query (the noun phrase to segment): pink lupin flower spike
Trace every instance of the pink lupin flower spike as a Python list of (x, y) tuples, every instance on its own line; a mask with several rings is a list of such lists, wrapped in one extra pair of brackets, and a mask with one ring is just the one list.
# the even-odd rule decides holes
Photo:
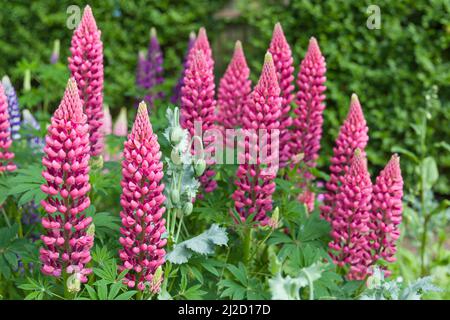
[(372, 262), (369, 240), (369, 229), (368, 225), (370, 217), (372, 189), (372, 185), (367, 168), (367, 161), (364, 155), (357, 149), (350, 163), (350, 167), (341, 180), (342, 184), (340, 188), (340, 192), (335, 197), (335, 206), (331, 213), (332, 241), (328, 244), (331, 250), (330, 254), (333, 259), (334, 263), (341, 267), (348, 267), (347, 279), (352, 280), (363, 280), (370, 272), (369, 268)]
[(128, 133), (128, 126), (127, 113), (127, 109), (125, 108), (121, 108), (121, 109), (115, 123), (114, 122), (113, 133), (114, 135), (122, 137), (126, 137)]
[(160, 159), (161, 155), (160, 147), (149, 120), (146, 104), (141, 101), (132, 130), (124, 144), (121, 185), (123, 189), (120, 202), (122, 207), (120, 214), (122, 225), (120, 231), (122, 235), (119, 240), (123, 248), (118, 252), (123, 264), (118, 267), (120, 271), (128, 269), (124, 282), (129, 288), (136, 288), (141, 291), (151, 287), (154, 293), (159, 291), (159, 284), (156, 288), (151, 286), (154, 275), (158, 268), (164, 263), (165, 252), (164, 247), (168, 239), (162, 239), (162, 235), (166, 232), (165, 221), (162, 217), (165, 211), (163, 205), (165, 198), (163, 194), (164, 186), (162, 182), (163, 174), (163, 165)]
[(6, 96), (4, 92), (3, 86), (0, 82), (0, 173), (7, 171), (12, 171), (16, 170), (16, 165), (12, 161), (14, 157), (14, 153), (8, 150), (12, 144), (10, 123), (9, 120), (8, 104)]
[(214, 61), (212, 56), (212, 52), (207, 35), (206, 30), (203, 26), (199, 30), (198, 34), (194, 43), (194, 45), (189, 52), (187, 62), (187, 68), (189, 68), (189, 65), (195, 60), (195, 56), (197, 51), (202, 51), (204, 56), (204, 58), (208, 66), (213, 70), (214, 66)]
[[(193, 60), (189, 65), (184, 78), (184, 85), (182, 89), (181, 104), (181, 126), (189, 131), (192, 138), (195, 134), (195, 122), (200, 122), (203, 131), (215, 129), (214, 123), (216, 119), (215, 111), (216, 101), (214, 98), (214, 90), (215, 88), (213, 70), (207, 62), (203, 51), (197, 50)], [(213, 159), (205, 159), (208, 165), (206, 170), (199, 180), (204, 188), (205, 192), (211, 192), (215, 190), (217, 186), (217, 182), (213, 178), (216, 172), (210, 168), (214, 163)], [(203, 139), (204, 150), (211, 156), (214, 152), (214, 136), (211, 135)]]
[(291, 133), (288, 128), (292, 123), (292, 118), (288, 115), (291, 108), (290, 105), (294, 97), (293, 93), (294, 87), (294, 70), (292, 53), (289, 45), (286, 39), (280, 23), (277, 23), (274, 28), (273, 34), (269, 49), (268, 51), (272, 54), (273, 60), (277, 74), (277, 77), (281, 92), (282, 102), (281, 109), (280, 128), (280, 166), (283, 167), (291, 157), (292, 154), (289, 150), (290, 147)]
[(112, 134), (112, 119), (108, 105), (104, 105), (103, 109), (104, 115), (104, 120), (102, 128), (104, 135), (108, 135)]
[(316, 166), (322, 133), (324, 103), (325, 97), (324, 92), (326, 88), (324, 84), (326, 80), (326, 66), (325, 59), (322, 55), (316, 39), (312, 37), (305, 57), (301, 63), (299, 72), (297, 78), (297, 82), (299, 89), (296, 96), (296, 103), (297, 107), (294, 111), (296, 115), (293, 121), (294, 127), (291, 142), (291, 157), (299, 154), (303, 154), (303, 161), (306, 167), (298, 173), (302, 176), (302, 187), (305, 189), (304, 194), (300, 194), (299, 200), (307, 205), (311, 212), (314, 206), (314, 195), (309, 189), (309, 182), (314, 178), (308, 170)]
[[(248, 103), (243, 107), (243, 126), (245, 134), (250, 137), (249, 141), (254, 141), (254, 145), (245, 144), (244, 154), (240, 155), (240, 164), (236, 173), (237, 179), (235, 183), (236, 189), (232, 197), (235, 202), (235, 208), (243, 221), (250, 215), (254, 214), (254, 220), (259, 221), (263, 226), (269, 222), (269, 218), (266, 213), (272, 210), (272, 196), (276, 186), (274, 180), (276, 175), (276, 171), (270, 173), (261, 167), (263, 160), (261, 156), (262, 149), (271, 150), (271, 145), (275, 144), (276, 150), (278, 150), (278, 141), (272, 141), (267, 137), (267, 145), (261, 145), (261, 139), (258, 139), (258, 129), (267, 129), (267, 136), (279, 128), (279, 120), (281, 113), (281, 104), (282, 100), (279, 87), (275, 68), (271, 54), (267, 52), (265, 59), (262, 72), (259, 80), (252, 93)], [(274, 154), (271, 153), (268, 157), (278, 157), (278, 153)], [(252, 158), (252, 153), (257, 154), (257, 159)], [(256, 153), (249, 150), (256, 147)], [(251, 158), (254, 160), (253, 164), (249, 163)]]
[(218, 108), (219, 106), (218, 122), (222, 125), (224, 129), (232, 129), (241, 126), (242, 109), (244, 104), (245, 104), (251, 91), (251, 80), (249, 80), (250, 70), (247, 65), (246, 59), (244, 53), (241, 42), (237, 40), (235, 47), (233, 57), (227, 68), (225, 73), (220, 82), (218, 93)]
[(91, 8), (86, 6), (80, 23), (73, 35), (70, 49), (73, 56), (68, 58), (70, 71), (77, 82), (80, 98), (83, 103), (84, 110), (88, 118), (91, 148), (91, 155), (96, 156), (100, 155), (104, 147), (102, 138), (103, 106), (103, 45), (100, 38), (101, 32), (97, 27)]
[(325, 193), (324, 200), (324, 204), (321, 208), (321, 214), (324, 219), (330, 221), (329, 215), (332, 209), (335, 195), (339, 192), (339, 186), (341, 178), (347, 171), (349, 167), (350, 161), (356, 149), (359, 148), (364, 156), (365, 154), (365, 148), (369, 139), (368, 134), (368, 129), (359, 100), (356, 94), (353, 94), (351, 98), (350, 109), (346, 119), (340, 130), (338, 137), (336, 140), (330, 167), (330, 178), (326, 185), (327, 192)]
[(62, 100), (51, 120), (51, 124), (48, 129), (42, 162), (45, 168), (42, 174), (46, 181), (41, 187), (42, 191), (47, 194), (47, 198), (40, 202), (47, 214), (42, 219), (42, 224), (46, 231), (41, 237), (44, 247), (40, 249), (40, 259), (43, 264), (41, 270), (44, 274), (59, 277), (63, 273), (70, 274), (74, 272), (81, 282), (87, 282), (87, 276), (92, 271), (84, 266), (91, 260), (90, 250), (93, 244), (93, 236), (88, 231), (92, 218), (86, 216), (84, 212), (90, 205), (88, 193), (91, 187), (89, 183), (89, 160), (90, 156), (89, 129), (86, 116), (83, 112), (82, 105), (75, 80), (70, 78)]
[[(400, 235), (399, 226), (402, 220), (402, 211), (403, 181), (400, 166), (400, 159), (395, 153), (384, 169), (380, 173), (373, 188), (371, 217), (369, 227), (374, 231), (371, 234), (373, 242), (371, 245), (374, 251), (374, 262), (380, 258), (388, 262), (392, 262), (396, 261), (394, 256), (396, 252), (396, 242)], [(385, 274), (390, 272), (386, 270)]]

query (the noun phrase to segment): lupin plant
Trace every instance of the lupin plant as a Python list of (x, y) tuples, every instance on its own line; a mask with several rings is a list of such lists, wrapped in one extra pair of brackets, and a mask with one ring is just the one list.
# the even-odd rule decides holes
[[(122, 225), (120, 231), (122, 235), (119, 240), (122, 247), (118, 254), (123, 263), (119, 267), (119, 271), (129, 270), (124, 279), (124, 283), (130, 288), (136, 288), (141, 292), (147, 289), (152, 293), (158, 293), (161, 281), (161, 271), (157, 272), (164, 262), (165, 252), (164, 247), (168, 239), (162, 238), (166, 231), (163, 215), (165, 211), (164, 202), (163, 165), (160, 160), (161, 154), (157, 136), (153, 132), (145, 102), (140, 102), (135, 122), (124, 146), (122, 166), (122, 179), (121, 183), (122, 191), (120, 202), (122, 209), (120, 214)], [(158, 272), (159, 279), (154, 278)]]
[[(266, 136), (278, 130), (282, 99), (280, 96), (280, 88), (278, 84), (276, 71), (271, 54), (267, 53), (265, 57), (264, 63), (261, 75), (258, 82), (250, 96), (249, 103), (244, 106), (243, 111), (243, 125), (244, 131), (250, 136), (249, 140), (254, 142), (254, 146), (246, 144), (243, 155), (237, 155), (242, 157), (242, 164), (240, 164), (236, 173), (237, 178), (236, 182), (236, 189), (232, 197), (235, 202), (235, 208), (242, 220), (246, 220), (249, 216), (253, 215), (253, 220), (260, 222), (263, 225), (267, 224), (269, 220), (267, 213), (272, 210), (272, 196), (276, 186), (274, 181), (276, 173), (270, 171), (261, 167), (263, 163), (273, 157), (279, 156), (276, 154), (268, 154), (266, 159), (262, 159), (262, 149), (272, 149), (270, 144), (275, 144), (278, 148), (278, 141), (272, 141), (267, 137), (267, 145), (261, 145), (262, 141), (258, 141), (258, 133), (253, 132), (260, 130), (267, 130)], [(252, 156), (252, 148), (256, 153), (256, 160)], [(279, 168), (267, 168), (276, 170)], [(256, 138), (252, 140), (251, 135)], [(253, 164), (248, 162), (253, 160)]]
[(44, 274), (64, 279), (64, 286), (67, 292), (66, 280), (75, 281), (84, 283), (92, 270), (86, 266), (91, 260), (90, 250), (93, 244), (92, 223), (92, 218), (85, 215), (85, 211), (90, 205), (89, 161), (90, 157), (89, 128), (87, 117), (83, 112), (83, 104), (79, 97), (78, 90), (75, 79), (71, 78), (68, 82), (62, 101), (52, 117), (46, 138), (46, 144), (44, 150), (45, 155), (42, 161), (44, 168), (42, 175), (47, 182), (41, 186), (41, 190), (48, 196), (40, 202), (46, 213), (42, 220), (42, 225), (46, 231), (41, 237), (44, 246), (40, 249), (40, 259), (43, 264), (41, 270)]
[(163, 91), (156, 92), (154, 87), (159, 85), (164, 82), (163, 73), (163, 56), (157, 36), (156, 29), (151, 27), (150, 35), (150, 39), (146, 59), (143, 65), (144, 69), (142, 81), (143, 87), (146, 91), (145, 100), (149, 105), (151, 109), (154, 105), (154, 100), (163, 98)]
[[(215, 113), (216, 101), (214, 97), (214, 91), (215, 87), (213, 71), (211, 65), (206, 58), (203, 51), (197, 50), (195, 55), (190, 63), (185, 75), (182, 91), (181, 104), (181, 124), (183, 128), (188, 130), (191, 137), (195, 137), (195, 124), (199, 123), (203, 131), (215, 129), (215, 123), (216, 117)], [(210, 167), (214, 164), (214, 160), (210, 158), (206, 158), (207, 168), (200, 179), (205, 192), (213, 192), (217, 187), (217, 183), (213, 178), (216, 172)], [(211, 156), (214, 152), (214, 136), (210, 135), (203, 139), (203, 146), (206, 152)], [(199, 35), (197, 42), (203, 39)], [(192, 152), (199, 152), (197, 149)]]
[(196, 39), (196, 35), (195, 32), (191, 32), (189, 36), (188, 46), (187, 47), (182, 66), (181, 75), (176, 84), (173, 90), (173, 94), (171, 98), (171, 103), (176, 104), (180, 103), (181, 95), (181, 88), (183, 87), (184, 83), (184, 78), (187, 67), (187, 62), (188, 56), (190, 51), (194, 45)]
[[(371, 245), (374, 251), (373, 256), (374, 264), (378, 259), (382, 259), (388, 262), (392, 262), (396, 261), (394, 256), (396, 252), (396, 242), (400, 236), (399, 226), (402, 220), (402, 212), (403, 182), (400, 166), (400, 159), (395, 153), (380, 174), (379, 174), (373, 187), (373, 189), (370, 219), (368, 225), (372, 231), (370, 235), (372, 241)], [(389, 271), (385, 269), (385, 275), (390, 275)]]
[(330, 221), (330, 213), (333, 209), (336, 194), (340, 193), (339, 188), (342, 178), (348, 170), (350, 166), (350, 161), (356, 149), (359, 148), (361, 153), (365, 155), (365, 148), (369, 139), (368, 134), (368, 129), (360, 103), (356, 94), (353, 94), (351, 98), (350, 108), (346, 119), (341, 127), (333, 149), (333, 155), (330, 161), (330, 179), (327, 181), (326, 186), (327, 191), (324, 197), (324, 204), (320, 207), (322, 217), (328, 221)]
[(293, 92), (294, 88), (294, 63), (290, 47), (285, 37), (281, 24), (277, 23), (274, 28), (272, 39), (268, 51), (271, 53), (277, 74), (277, 77), (281, 92), (282, 102), (281, 106), (280, 127), (280, 165), (281, 167), (285, 166), (293, 154), (290, 150), (291, 132), (289, 129), (292, 123), (292, 119), (289, 114), (291, 107), (291, 103), (294, 98)]
[(5, 75), (2, 79), (2, 83), (4, 90), (4, 92), (7, 98), (9, 117), (10, 126), (11, 130), (11, 138), (14, 140), (20, 139), (20, 132), (19, 134), (21, 123), (21, 111), (20, 113), (18, 98), (15, 90), (11, 82), (9, 77)]
[(340, 192), (335, 196), (335, 206), (330, 214), (332, 231), (331, 234), (332, 240), (329, 245), (332, 257), (337, 266), (343, 268), (347, 268), (346, 272), (349, 280), (363, 280), (370, 272), (369, 268), (372, 262), (372, 259), (369, 234), (370, 229), (368, 224), (370, 219), (372, 192), (372, 184), (367, 167), (367, 160), (364, 154), (357, 148), (350, 162), (349, 168), (344, 175), (341, 180)]
[(51, 56), (50, 61), (51, 64), (55, 64), (59, 61), (60, 51), (60, 40), (58, 39), (57, 38), (54, 42), (54, 44)]
[(86, 6), (81, 20), (73, 35), (70, 49), (72, 56), (68, 58), (70, 71), (77, 82), (80, 98), (83, 103), (84, 110), (88, 118), (91, 149), (91, 156), (99, 156), (104, 148), (101, 129), (103, 120), (103, 45), (101, 39), (101, 31), (98, 29), (90, 6)]
[(189, 216), (193, 210), (193, 203), (196, 197), (200, 184), (197, 178), (202, 175), (206, 167), (206, 161), (198, 154), (194, 156), (191, 152), (191, 146), (197, 139), (201, 146), (201, 138), (196, 136), (191, 137), (188, 130), (181, 128), (179, 107), (174, 109), (167, 108), (166, 117), (169, 123), (168, 127), (164, 130), (164, 136), (170, 144), (172, 149), (170, 156), (166, 158), (166, 206), (168, 210), (167, 215), (167, 226), (169, 237), (169, 245), (176, 244), (179, 239), (184, 217)]
[(114, 122), (113, 130), (113, 134), (117, 136), (124, 137), (128, 136), (127, 135), (128, 129), (127, 110), (126, 108), (121, 108), (121, 109), (115, 123)]
[(299, 171), (302, 180), (301, 185), (304, 190), (299, 196), (299, 200), (307, 205), (309, 211), (313, 211), (315, 195), (311, 190), (311, 182), (314, 178), (308, 170), (316, 166), (320, 148), (320, 142), (322, 134), (324, 103), (325, 98), (324, 91), (326, 90), (325, 83), (326, 63), (316, 40), (313, 36), (309, 42), (308, 50), (301, 64), (297, 79), (298, 90), (295, 101), (297, 107), (294, 109), (295, 115), (293, 122), (294, 126), (291, 142), (291, 155), (295, 155), (302, 154), (302, 161), (304, 165)]
[[(23, 127), (32, 130), (36, 132), (40, 132), (41, 128), (41, 127), (39, 123), (34, 117), (28, 109), (26, 109), (22, 111), (23, 121)], [(33, 151), (37, 152), (41, 152), (45, 145), (45, 141), (41, 137), (37, 136), (33, 133), (30, 134), (26, 136), (28, 144)]]
[(197, 55), (196, 51), (202, 51), (207, 64), (209, 69), (213, 72), (214, 66), (214, 62), (211, 49), (205, 28), (201, 27), (199, 30), (193, 46), (188, 55), (187, 62), (187, 69), (189, 68), (191, 63), (195, 60), (195, 56)]
[(7, 98), (4, 92), (3, 86), (4, 85), (0, 84), (0, 173), (7, 171), (13, 171), (16, 169), (16, 165), (13, 163), (14, 153), (9, 150), (12, 144), (11, 133), (9, 118), (8, 105)]
[(242, 125), (241, 120), (243, 107), (249, 98), (249, 95), (251, 91), (250, 69), (248, 68), (241, 42), (237, 41), (235, 45), (234, 53), (232, 59), (229, 64), (224, 75), (220, 81), (218, 92), (218, 122), (225, 129), (231, 129), (239, 127)]
[(139, 88), (145, 88), (145, 69), (146, 59), (146, 55), (145, 51), (141, 50), (140, 50), (138, 54), (137, 60), (136, 73), (136, 86)]

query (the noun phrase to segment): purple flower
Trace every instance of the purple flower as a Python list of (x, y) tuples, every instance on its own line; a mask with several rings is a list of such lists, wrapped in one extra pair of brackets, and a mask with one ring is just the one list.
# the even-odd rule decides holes
[(171, 98), (171, 103), (176, 104), (180, 102), (181, 94), (181, 88), (183, 87), (184, 83), (184, 77), (186, 72), (187, 66), (187, 60), (189, 53), (191, 49), (194, 45), (196, 38), (195, 32), (191, 32), (189, 36), (189, 40), (187, 49), (183, 61), (183, 66), (180, 78), (179, 78), (177, 83), (173, 90), (173, 95)]
[(4, 88), (4, 92), (6, 96), (7, 100), (8, 107), (9, 119), (11, 130), (11, 138), (14, 140), (20, 139), (20, 135), (19, 132), (21, 123), (21, 119), (19, 105), (17, 96), (15, 90), (10, 81), (9, 77), (5, 75), (2, 79), (2, 83)]

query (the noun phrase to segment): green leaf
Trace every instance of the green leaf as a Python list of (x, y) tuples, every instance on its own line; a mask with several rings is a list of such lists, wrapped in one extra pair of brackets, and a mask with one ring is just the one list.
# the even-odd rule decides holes
[(98, 297), (96, 292), (90, 285), (86, 284), (85, 287), (89, 295), (92, 300), (98, 300)]
[(245, 286), (247, 286), (247, 272), (245, 266), (241, 261), (239, 264), (239, 267), (232, 265), (227, 266), (227, 268), (239, 282)]
[(107, 300), (108, 294), (108, 290), (107, 286), (106, 281), (102, 280), (100, 280), (95, 283), (95, 284), (97, 287), (97, 291), (99, 300)]
[(166, 259), (171, 262), (175, 264), (182, 264), (187, 262), (191, 257), (193, 253), (196, 253), (204, 255), (211, 254), (214, 252), (214, 246), (217, 245), (221, 246), (226, 245), (228, 241), (228, 237), (225, 228), (220, 228), (217, 224), (213, 224), (208, 230), (197, 236), (188, 240), (182, 242), (174, 246), (173, 250), (166, 255)]
[(114, 299), (115, 300), (128, 300), (136, 294), (138, 292), (135, 290), (131, 290), (133, 291), (128, 291), (121, 294)]
[(115, 296), (116, 297), (120, 290), (123, 286), (124, 285), (120, 282), (115, 282), (117, 283), (113, 283), (110, 287), (110, 290), (108, 296), (108, 300), (114, 300)]
[(195, 285), (189, 288), (185, 291), (184, 291), (183, 295), (186, 299), (193, 300), (198, 300), (202, 299), (202, 295), (203, 297), (206, 293), (205, 291), (201, 290), (200, 291), (201, 286), (200, 283), (199, 285)]
[(426, 157), (423, 161), (421, 165), (421, 170), (422, 180), (424, 184), (423, 188), (427, 190), (432, 188), (432, 187), (437, 181), (439, 177), (439, 175), (437, 165), (435, 159), (432, 157)]

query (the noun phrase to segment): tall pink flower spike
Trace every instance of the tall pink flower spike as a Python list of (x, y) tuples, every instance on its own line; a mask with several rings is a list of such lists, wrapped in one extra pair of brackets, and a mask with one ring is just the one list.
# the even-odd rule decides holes
[(196, 52), (198, 51), (202, 51), (204, 55), (205, 60), (207, 64), (212, 71), (214, 67), (214, 62), (211, 49), (207, 35), (206, 30), (203, 26), (199, 30), (198, 34), (193, 47), (191, 49), (188, 55), (187, 62), (187, 68), (189, 68), (190, 64), (195, 60)]
[[(373, 242), (372, 245), (374, 252), (374, 262), (381, 258), (388, 262), (393, 262), (396, 260), (394, 256), (396, 252), (396, 242), (400, 236), (399, 226), (402, 220), (402, 211), (403, 181), (400, 166), (400, 159), (395, 153), (384, 169), (380, 173), (373, 188), (371, 218), (368, 226), (373, 230), (371, 237)], [(386, 270), (385, 273), (389, 274), (390, 272)]]
[(97, 27), (91, 8), (86, 6), (80, 23), (73, 35), (70, 49), (73, 56), (68, 58), (70, 71), (77, 82), (80, 98), (83, 103), (84, 110), (88, 118), (91, 148), (91, 155), (96, 156), (100, 155), (104, 147), (102, 138), (103, 106), (103, 45), (100, 38), (101, 32)]
[(11, 132), (9, 118), (7, 98), (6, 98), (2, 84), (0, 82), (0, 173), (7, 171), (12, 171), (16, 170), (16, 165), (12, 161), (14, 157), (14, 153), (8, 150), (12, 146)]
[(162, 217), (165, 211), (163, 205), (165, 198), (163, 194), (164, 186), (162, 182), (163, 174), (163, 165), (160, 159), (161, 155), (160, 147), (149, 120), (146, 104), (141, 101), (132, 130), (124, 144), (124, 159), (122, 163), (122, 171), (123, 177), (121, 183), (123, 190), (120, 201), (122, 208), (120, 215), (122, 222), (120, 242), (122, 249), (118, 252), (123, 264), (118, 267), (120, 271), (128, 269), (124, 282), (128, 287), (143, 291), (148, 286), (154, 293), (159, 291), (159, 286), (151, 286), (154, 275), (157, 269), (164, 263), (166, 239), (160, 238), (165, 232), (165, 221)]
[[(259, 81), (252, 93), (248, 104), (243, 107), (243, 126), (245, 135), (249, 137), (249, 141), (242, 148), (244, 153), (238, 155), (240, 163), (237, 172), (236, 189), (232, 197), (235, 202), (235, 208), (243, 221), (250, 215), (254, 214), (254, 220), (259, 221), (263, 226), (269, 222), (269, 218), (266, 213), (272, 210), (272, 195), (275, 191), (276, 185), (274, 181), (277, 172), (267, 171), (261, 167), (264, 159), (260, 155), (265, 149), (267, 152), (267, 163), (271, 164), (270, 157), (278, 157), (278, 141), (273, 141), (267, 136), (276, 130), (279, 134), (279, 120), (281, 113), (281, 105), (282, 101), (275, 68), (271, 54), (267, 53), (265, 57), (263, 68)], [(266, 129), (267, 144), (262, 143), (263, 139), (258, 139), (258, 129)], [(275, 146), (276, 151), (275, 155), (268, 152)], [(252, 154), (252, 150), (257, 152), (256, 160)], [(248, 143), (253, 140), (252, 146)]]
[(248, 68), (241, 42), (237, 40), (235, 47), (233, 57), (227, 68), (225, 73), (220, 82), (218, 93), (218, 105), (219, 109), (218, 118), (218, 122), (222, 125), (224, 129), (231, 129), (236, 128), (242, 125), (241, 121), (243, 104), (245, 104), (251, 91), (250, 69)]
[(365, 148), (369, 139), (368, 134), (368, 129), (359, 100), (356, 94), (353, 94), (351, 98), (350, 109), (346, 119), (344, 123), (341, 127), (333, 149), (333, 157), (331, 158), (330, 173), (330, 178), (326, 185), (327, 192), (325, 193), (324, 200), (324, 204), (321, 208), (321, 216), (328, 221), (330, 221), (330, 213), (332, 210), (335, 200), (335, 196), (339, 191), (339, 187), (342, 178), (349, 168), (351, 158), (356, 149), (359, 148), (364, 157), (365, 155)]
[(293, 120), (294, 126), (291, 143), (291, 157), (299, 154), (303, 154), (303, 162), (306, 167), (299, 172), (303, 178), (302, 186), (304, 190), (299, 196), (299, 200), (307, 205), (309, 211), (313, 211), (315, 194), (310, 190), (309, 182), (314, 178), (308, 170), (316, 166), (322, 133), (324, 103), (325, 97), (324, 92), (326, 88), (324, 84), (326, 80), (326, 66), (325, 59), (321, 52), (316, 39), (312, 37), (305, 57), (301, 63), (299, 72), (297, 78), (297, 82), (299, 89), (296, 96), (296, 107), (294, 111), (296, 115)]
[(70, 274), (74, 273), (81, 282), (87, 282), (87, 275), (91, 273), (91, 269), (86, 268), (86, 264), (91, 260), (90, 250), (93, 244), (93, 235), (87, 232), (93, 218), (86, 216), (84, 212), (90, 205), (88, 193), (91, 187), (89, 183), (89, 162), (90, 156), (89, 129), (86, 116), (83, 112), (82, 102), (79, 98), (77, 86), (75, 81), (72, 77), (68, 82), (62, 101), (52, 117), (46, 138), (45, 154), (42, 161), (45, 168), (42, 174), (46, 181), (41, 187), (42, 191), (47, 194), (47, 198), (40, 202), (47, 214), (42, 219), (42, 224), (46, 231), (41, 237), (44, 247), (40, 249), (40, 259), (43, 264), (41, 270), (44, 274), (59, 277), (63, 274)]
[[(202, 132), (215, 129), (215, 123), (216, 118), (215, 111), (216, 101), (214, 98), (214, 91), (215, 87), (213, 71), (205, 58), (203, 51), (197, 50), (193, 60), (189, 65), (184, 78), (184, 85), (182, 89), (181, 104), (181, 126), (189, 131), (192, 138), (195, 134), (195, 122), (201, 123)], [(213, 192), (217, 187), (217, 183), (213, 178), (216, 172), (210, 168), (214, 163), (214, 159), (205, 159), (207, 163), (207, 168), (203, 175), (199, 179), (206, 192)], [(204, 151), (210, 155), (214, 153), (214, 136), (210, 135), (203, 138)]]
[(294, 87), (294, 70), (292, 52), (283, 32), (283, 30), (280, 23), (277, 23), (274, 28), (273, 34), (269, 49), (268, 51), (272, 54), (273, 60), (277, 74), (277, 77), (281, 92), (282, 102), (281, 109), (280, 128), (280, 164), (283, 168), (293, 155), (290, 151), (290, 146), (291, 134), (289, 127), (292, 123), (292, 118), (288, 115), (291, 108), (291, 103), (294, 97), (293, 93)]
[(117, 136), (124, 137), (126, 137), (128, 133), (128, 126), (127, 113), (127, 109), (125, 108), (121, 108), (121, 109), (115, 123), (114, 122), (113, 130), (113, 134)]
[(347, 279), (352, 280), (363, 280), (370, 272), (369, 268), (372, 262), (368, 224), (370, 219), (372, 185), (367, 168), (367, 161), (364, 155), (357, 149), (350, 163), (350, 167), (341, 180), (340, 192), (335, 197), (335, 206), (331, 213), (332, 241), (328, 244), (331, 250), (330, 254), (333, 259), (334, 263), (341, 267), (348, 267)]

